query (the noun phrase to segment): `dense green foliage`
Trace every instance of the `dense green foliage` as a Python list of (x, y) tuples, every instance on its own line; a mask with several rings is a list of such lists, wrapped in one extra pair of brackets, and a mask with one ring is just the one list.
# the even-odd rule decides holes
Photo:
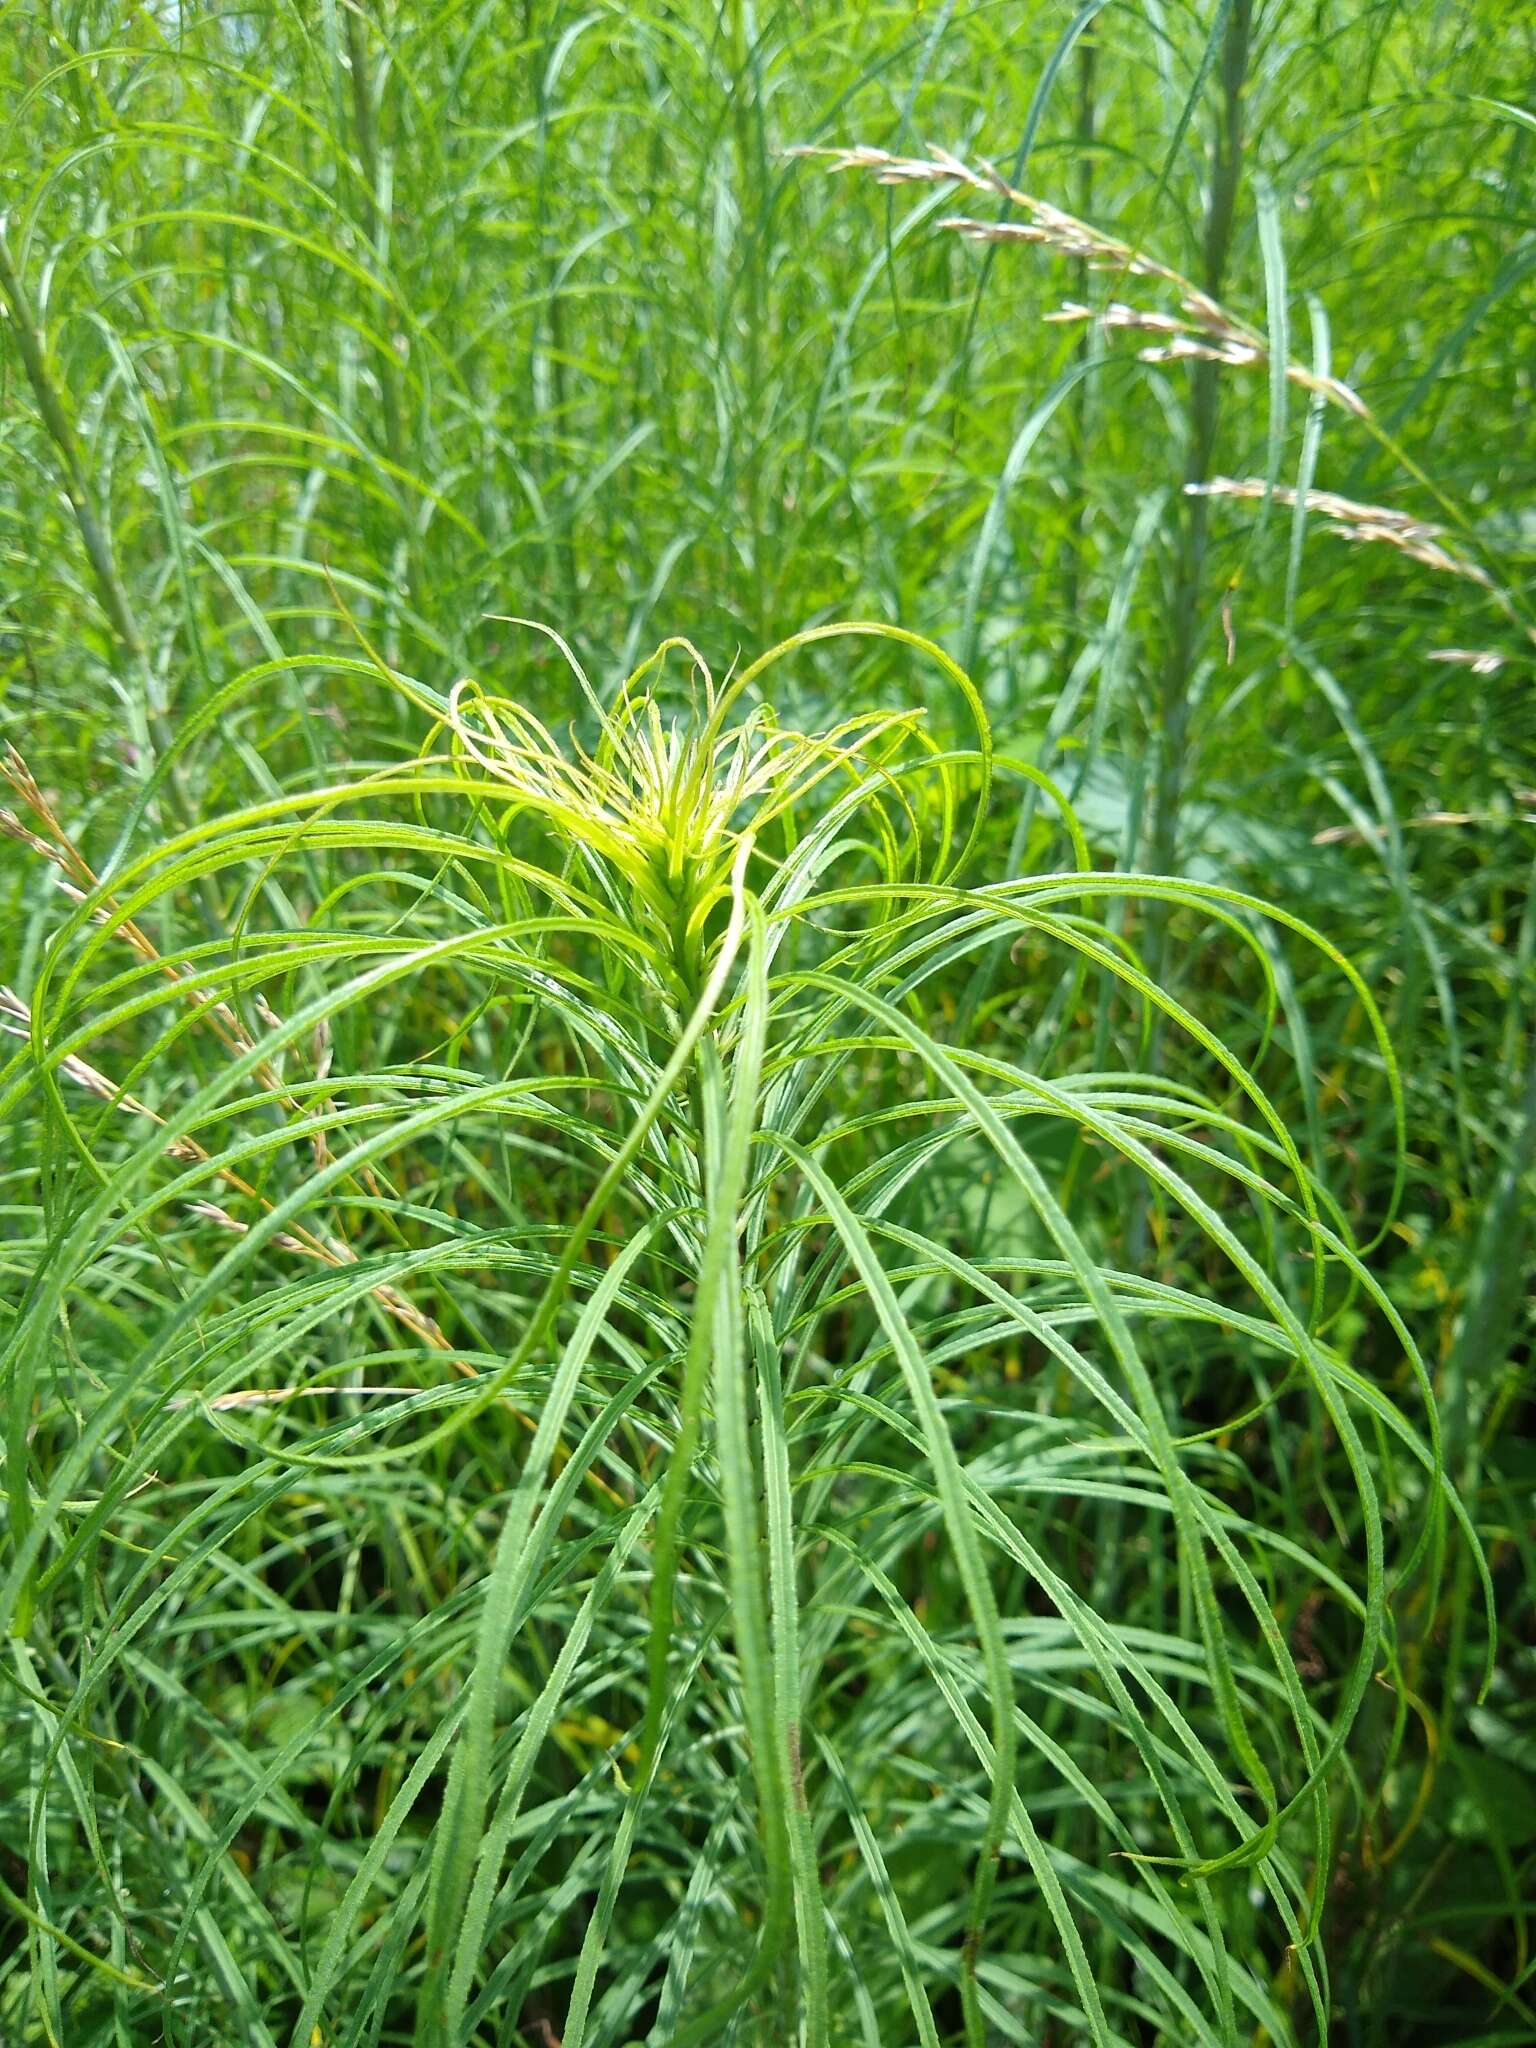
[(453, 6), (10, 0), (0, 11), (1, 1019), (0, 2043), (61, 2048), (680, 2047), (1536, 2042), (1536, 1678), (1530, 1405), (1536, 1139), (1531, 321), (1536, 302), (1536, 21), (1517, 7), (1366, 4)]

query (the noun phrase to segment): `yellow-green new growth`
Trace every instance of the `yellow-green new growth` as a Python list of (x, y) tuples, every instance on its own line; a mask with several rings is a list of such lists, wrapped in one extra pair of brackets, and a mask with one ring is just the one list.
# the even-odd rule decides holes
[[(661, 937), (673, 964), (693, 984), (703, 963), (705, 921), (728, 891), (738, 851), (760, 851), (763, 833), (823, 779), (841, 769), (854, 783), (870, 779), (872, 743), (913, 730), (921, 712), (861, 714), (818, 736), (780, 726), (770, 706), (759, 701), (737, 725), (726, 725), (748, 677), (742, 675), (718, 689), (701, 653), (684, 638), (667, 639), (624, 683), (610, 709), (600, 705), (580, 668), (562, 645), (599, 725), (598, 741), (590, 752), (574, 736), (566, 753), (534, 713), (466, 678), (451, 693), (447, 720), (458, 751), (510, 792), (513, 808), (533, 811), (610, 885), (621, 884), (638, 919)], [(681, 649), (692, 663), (687, 707), (681, 714), (663, 710), (656, 689), (666, 655)]]

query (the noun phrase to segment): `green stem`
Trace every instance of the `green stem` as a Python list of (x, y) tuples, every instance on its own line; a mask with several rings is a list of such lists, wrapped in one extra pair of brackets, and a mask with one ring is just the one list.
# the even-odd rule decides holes
[[(351, 100), (358, 155), (364, 178), (364, 224), (373, 260), (382, 274), (388, 267), (390, 222), (380, 204), (382, 177), (375, 107), (375, 92), (362, 12), (355, 4), (345, 10)], [(405, 467), (399, 398), (394, 365), (382, 351), (377, 370), (387, 453), (397, 473)]]
[[(1077, 386), (1067, 420), (1072, 456), (1072, 501), (1063, 585), (1063, 610), (1068, 639), (1075, 648), (1082, 638), (1077, 625), (1085, 563), (1088, 501), (1084, 484), (1090, 429), (1090, 385), (1086, 376)], [(1080, 219), (1090, 219), (1093, 208), (1096, 117), (1097, 43), (1091, 34), (1084, 34), (1077, 51), (1078, 83), (1075, 210)], [(1077, 260), (1074, 295), (1081, 303), (1089, 298), (1089, 273), (1086, 259)], [(1093, 344), (1090, 328), (1083, 326), (1076, 345), (1078, 362), (1086, 363)]]
[[(172, 752), (175, 734), (134, 608), (116, 562), (108, 529), (98, 515), (89, 481), (89, 466), (64, 394), (49, 364), (45, 337), (0, 220), (0, 302), (9, 316), (24, 370), (45, 429), (56, 450), (61, 484), (85, 550), (107, 621), (127, 669), (138, 680), (142, 709), (138, 734), (147, 752), (162, 759)], [(198, 807), (188, 790), (178, 761), (172, 761), (164, 777), (171, 808), (179, 824), (189, 827), (198, 822)], [(203, 873), (195, 884), (210, 937), (222, 930), (221, 910), (211, 877)]]
[(769, 1642), (757, 1506), (760, 1476), (746, 1404), (746, 1338), (737, 1241), (740, 1205), (756, 1117), (766, 1027), (767, 993), (762, 916), (754, 907), (744, 1019), (727, 1113), (720, 1048), (712, 1035), (702, 1044), (696, 1069), (695, 1126), (689, 1137), (697, 1152), (707, 1223), (683, 1379), (679, 1426), (659, 1511), (651, 1593), (648, 1694), (635, 1793), (642, 1798), (655, 1769), (665, 1711), (682, 1519), (702, 1424), (706, 1379), (712, 1366), (730, 1589), (738, 1665), (760, 1814), (767, 1879), (766, 1909), (754, 1960), (733, 1990), (672, 2036), (667, 2048), (688, 2048), (717, 2039), (722, 2026), (768, 1978), (791, 1930), (793, 1894), (785, 1764), (776, 1729), (775, 1665)]
[(737, 457), (745, 506), (745, 527), (751, 538), (751, 569), (756, 637), (760, 643), (767, 638), (764, 561), (768, 538), (764, 534), (760, 421), (762, 417), (762, 344), (767, 313), (764, 267), (770, 198), (766, 186), (761, 107), (755, 97), (757, 65), (744, 0), (730, 0), (729, 17), (732, 122), (734, 135), (738, 231), (740, 237), (744, 300), (744, 366), (737, 426)]
[[(1153, 873), (1168, 875), (1178, 872), (1181, 819), (1189, 765), (1189, 723), (1201, 628), (1201, 603), (1208, 549), (1209, 498), (1181, 491), (1173, 511), (1176, 535), (1173, 590), (1166, 653), (1159, 687), (1155, 774), (1148, 865)], [(1202, 281), (1206, 293), (1219, 301), (1225, 283), (1243, 156), (1244, 129), (1243, 90), (1250, 52), (1253, 0), (1234, 0), (1225, 26), (1221, 65), (1222, 103), (1213, 140), (1204, 231)], [(1184, 484), (1201, 484), (1210, 477), (1219, 421), (1219, 364), (1201, 359), (1191, 364), (1188, 448)], [(1154, 899), (1147, 908), (1145, 963), (1150, 980), (1167, 986), (1167, 936), (1171, 905)], [(1147, 1189), (1139, 1191), (1128, 1222), (1127, 1245), (1133, 1267), (1145, 1260), (1148, 1231)], [(1154, 1021), (1146, 1055), (1149, 1071), (1161, 1072), (1164, 1030), (1161, 1014)]]
[[(1467, 1502), (1476, 1503), (1483, 1447), (1474, 1395), (1482, 1395), (1484, 1407), (1509, 1359), (1518, 1320), (1526, 1298), (1526, 1254), (1532, 1220), (1525, 1189), (1536, 1166), (1536, 1039), (1533, 1035), (1526, 1049), (1526, 1074), (1516, 1126), (1476, 1237), (1467, 1299), (1444, 1372), (1444, 1458), (1447, 1472)], [(1445, 1665), (1445, 1690), (1440, 1721), (1447, 1743), (1454, 1741), (1460, 1724), (1455, 1702), (1464, 1658), (1467, 1627), (1473, 1608), (1471, 1593), (1474, 1560), (1465, 1544), (1458, 1551), (1450, 1611), (1451, 1620)]]
[(24, 370), (35, 397), (43, 424), (57, 452), (61, 485), (82, 540), (108, 623), (121, 649), (145, 682), (146, 720), (155, 749), (162, 753), (170, 746), (171, 734), (162, 709), (156, 701), (145, 643), (115, 561), (110, 538), (93, 505), (84, 453), (62, 392), (48, 362), (44, 336), (29, 295), (14, 262), (4, 227), (0, 222), (0, 294), (8, 312)]
[(656, 1775), (672, 1702), (668, 1687), (684, 1520), (702, 1426), (707, 1383), (713, 1366), (730, 1591), (746, 1724), (759, 1800), (767, 1879), (766, 1909), (753, 1961), (731, 1992), (669, 2036), (664, 2048), (689, 2048), (719, 2039), (721, 2030), (771, 1975), (793, 1922), (793, 1890), (783, 1760), (775, 1726), (775, 1668), (769, 1648), (756, 1508), (757, 1483), (745, 1402), (746, 1348), (744, 1304), (737, 1246), (748, 1155), (755, 1129), (767, 1017), (766, 940), (761, 909), (747, 904), (751, 927), (747, 983), (727, 1105), (722, 1044), (714, 1028), (702, 1036), (690, 1068), (689, 1111), (673, 1128), (697, 1160), (702, 1235), (695, 1296), (680, 1385), (678, 1424), (661, 1494), (653, 1546), (646, 1706), (627, 1806), (578, 1961), (563, 2037), (574, 2048), (584, 2042), (606, 1920), (618, 1891), (641, 1810)]
[[(427, 1981), (418, 2010), (416, 2038), (426, 2048), (448, 2048), (458, 2019), (443, 2003), (451, 1957), (468, 1898), (474, 1857), (483, 1836), (495, 1730), (496, 1674), (505, 1643), (497, 1617), (486, 1614), (464, 1733), (449, 1773), (428, 1900)], [(569, 1235), (558, 1262), (512, 1356), (500, 1373), (487, 1375), (482, 1399), (488, 1404), (538, 1351), (551, 1333), (579, 1261), (608, 1204), (691, 1068), (734, 963), (746, 917), (741, 895), (743, 858), (733, 875), (733, 907), (706, 985), (629, 1131), (615, 1151)]]
[[(1150, 866), (1159, 874), (1176, 871), (1180, 820), (1187, 774), (1189, 713), (1201, 624), (1200, 604), (1208, 546), (1209, 500), (1183, 493), (1175, 515), (1178, 528), (1171, 624), (1159, 695), (1160, 730)], [(1219, 298), (1224, 287), (1243, 160), (1244, 134), (1243, 92), (1250, 54), (1253, 0), (1235, 0), (1226, 23), (1221, 64), (1222, 103), (1213, 144), (1204, 234), (1202, 283), (1211, 297)], [(1197, 360), (1190, 370), (1190, 436), (1184, 483), (1204, 483), (1210, 476), (1219, 420), (1219, 364)], [(1161, 964), (1166, 918), (1154, 912), (1150, 923), (1148, 958), (1155, 977)]]

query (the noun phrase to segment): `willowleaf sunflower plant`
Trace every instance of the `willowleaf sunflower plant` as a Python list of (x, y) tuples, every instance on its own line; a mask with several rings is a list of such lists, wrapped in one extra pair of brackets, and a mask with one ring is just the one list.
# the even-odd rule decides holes
[[(7, 1344), (10, 1686), (30, 1725), (24, 1915), (46, 2017), (88, 2013), (69, 2040), (366, 2044), (884, 2042), (895, 2009), (916, 2041), (1294, 2042), (1329, 2024), (1324, 1902), (1340, 1806), (1369, 1808), (1395, 1751), (1355, 1758), (1349, 1737), (1374, 1678), (1398, 1687), (1398, 1611), (1432, 1611), (1452, 1520), (1427, 1373), (1322, 1165), (1329, 1142), (1287, 956), (1310, 947), (1343, 979), (1402, 1122), (1394, 1056), (1368, 988), (1296, 912), (1217, 884), (1096, 870), (1063, 793), (1035, 767), (995, 754), (977, 691), (939, 648), (897, 628), (854, 623), (803, 632), (717, 685), (691, 645), (669, 640), (604, 703), (567, 648), (576, 729), (568, 740), (477, 682), (441, 697), (370, 656), (331, 670), (401, 691), (432, 728), (418, 759), (285, 784), (178, 830), (160, 804), (178, 759), (301, 665), (267, 661), (219, 691), (175, 739), (97, 874), (25, 780), (15, 825), (63, 874), (72, 901), (7, 1017), (21, 1038), (4, 1072), (0, 1114), (35, 1117), (50, 1227)], [(774, 716), (775, 671), (858, 636), (890, 642), (938, 698), (802, 734)], [(1263, 1019), (1246, 1062), (1184, 992), (1173, 942), (1160, 985), (1137, 956), (1135, 911), (1216, 954)], [(1278, 1513), (1314, 1476), (1286, 1469), (1286, 1412), (1337, 1447), (1336, 1483)], [(1403, 1373), (1388, 1387), (1354, 1369), (1339, 1330), (1366, 1316), (1395, 1333)], [(1185, 1412), (1209, 1357), (1235, 1362), (1251, 1395), (1237, 1414)], [(186, 1643), (222, 1677), (194, 1702), (165, 1646)]]

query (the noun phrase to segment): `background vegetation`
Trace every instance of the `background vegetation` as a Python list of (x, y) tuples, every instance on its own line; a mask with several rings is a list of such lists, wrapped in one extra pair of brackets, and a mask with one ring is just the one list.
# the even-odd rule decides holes
[[(1168, 4), (210, 6), (14, 0), (0, 10), (0, 699), (13, 756), (0, 951), (13, 1053), (1, 1076), (7, 1485), (0, 1809), (0, 2039), (18, 2044), (815, 2042), (1536, 2042), (1528, 1898), (1535, 1846), (1530, 1225), (1536, 1170), (1532, 436), (1536, 18), (1504, 5)], [(802, 645), (752, 687), (808, 732), (915, 703), (928, 733), (885, 727), (842, 814), (839, 777), (764, 824), (786, 953), (701, 922), (697, 958), (641, 970), (625, 932), (646, 927), (569, 815), (515, 825), (470, 756), (421, 769), (462, 676), (597, 746), (598, 725), (558, 647), (502, 615), (557, 625), (603, 701), (666, 634), (686, 634), (720, 676), (804, 628), (863, 618), (932, 638), (974, 679), (1000, 762), (988, 796), (964, 695), (913, 645), (867, 635)], [(1056, 779), (1096, 870), (1186, 876), (1189, 887), (967, 896), (917, 915), (901, 888), (944, 869), (943, 806), (980, 834), (956, 890), (1072, 871), (1072, 835), (1018, 763)], [(713, 960), (736, 977), (679, 1093), (666, 1063)], [(1296, 919), (1348, 956), (1383, 1012), (1406, 1112), (1400, 1191), (1393, 1074), (1362, 991)], [(1469, 1527), (1444, 1509), (1416, 1345)], [(795, 155), (862, 144), (933, 171)], [(757, 1057), (773, 1112), (743, 1152)], [(375, 1383), (422, 1394), (235, 1398)], [(1112, 1332), (1136, 1325), (1145, 1386)]]

